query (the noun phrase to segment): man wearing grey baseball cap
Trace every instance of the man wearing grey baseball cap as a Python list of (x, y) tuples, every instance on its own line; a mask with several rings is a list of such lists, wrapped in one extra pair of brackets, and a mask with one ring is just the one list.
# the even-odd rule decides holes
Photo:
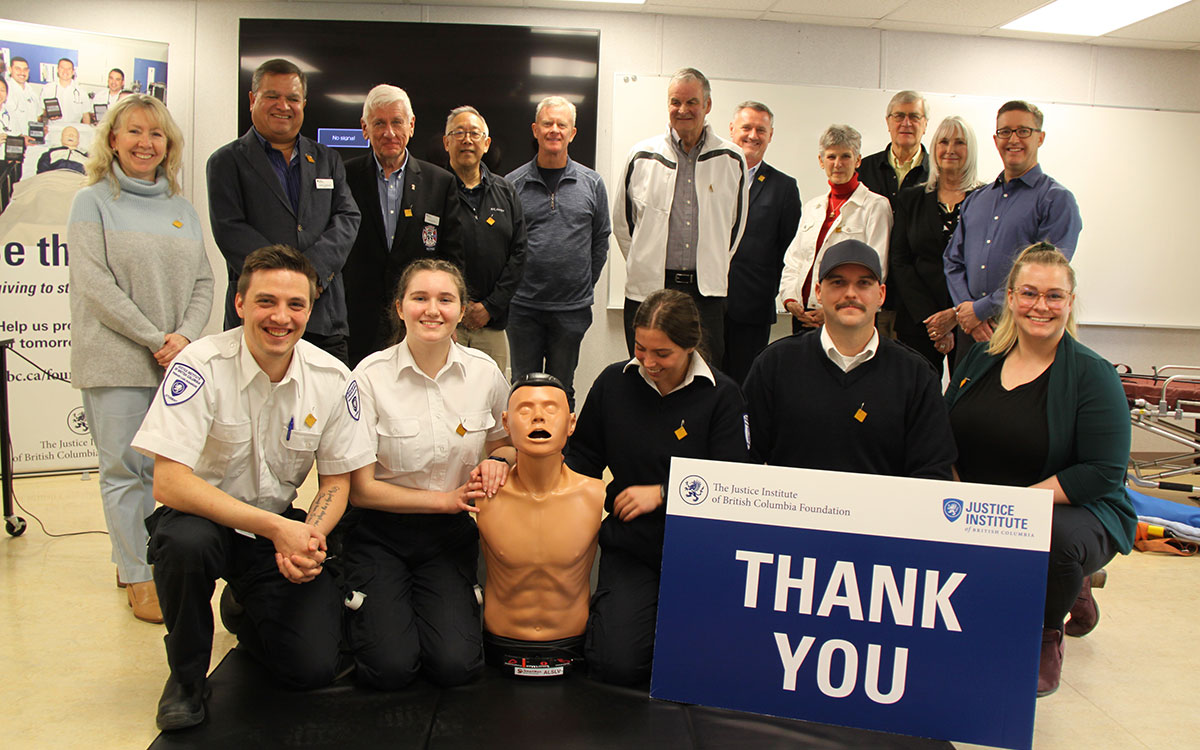
[(775, 465), (900, 476), (948, 479), (957, 453), (937, 376), (926, 359), (899, 342), (878, 336), (874, 319), (886, 296), (879, 254), (863, 241), (847, 240), (830, 247), (819, 264), (816, 299), (824, 313), (824, 324), (814, 332), (805, 332), (773, 342), (755, 361), (743, 387), (748, 406), (751, 460)]

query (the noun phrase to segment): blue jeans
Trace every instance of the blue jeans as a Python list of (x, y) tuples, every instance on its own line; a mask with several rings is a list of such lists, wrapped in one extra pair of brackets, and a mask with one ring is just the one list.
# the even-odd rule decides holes
[(144, 521), (156, 508), (152, 492), (154, 461), (131, 448), (130, 444), (139, 428), (158, 389), (145, 387), (98, 387), (81, 389), (82, 398), (89, 428), (97, 449), (99, 461), (99, 482), (105, 519), (112, 546), (112, 560), (117, 566), (120, 580), (128, 584), (152, 580), (152, 572), (147, 560), (147, 533)]
[(574, 397), (573, 378), (578, 362), (581, 343), (592, 321), (591, 307), (565, 311), (545, 311), (524, 307), (514, 303), (510, 305), (508, 321), (506, 329), (510, 348), (512, 382), (529, 372), (545, 372), (559, 379), (566, 386), (569, 403), (574, 411)]

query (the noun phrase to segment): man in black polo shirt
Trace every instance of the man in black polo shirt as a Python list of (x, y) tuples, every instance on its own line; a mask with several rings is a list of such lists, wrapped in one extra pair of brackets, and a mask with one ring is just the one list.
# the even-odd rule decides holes
[(828, 248), (819, 266), (817, 298), (826, 318), (818, 332), (795, 335), (772, 343), (755, 361), (743, 387), (748, 406), (752, 461), (774, 465), (899, 476), (950, 479), (956, 450), (938, 380), (928, 361), (904, 345), (879, 336), (873, 321), (886, 296), (878, 253), (862, 241), (848, 240)]

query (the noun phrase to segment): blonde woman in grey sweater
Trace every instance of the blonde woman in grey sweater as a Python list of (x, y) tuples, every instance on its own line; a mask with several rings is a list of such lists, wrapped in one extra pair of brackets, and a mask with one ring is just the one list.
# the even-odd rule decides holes
[(146, 555), (147, 533), (143, 521), (153, 510), (153, 462), (129, 446), (148, 409), (165, 370), (184, 346), (199, 336), (209, 317), (213, 298), (214, 278), (203, 244), (200, 221), (193, 207), (181, 194), (177, 179), (182, 160), (183, 136), (164, 105), (150, 96), (136, 95), (120, 100), (99, 126), (87, 166), (87, 186), (76, 194), (69, 219), (72, 386), (81, 390), (84, 409), (99, 456), (101, 495), (119, 581), (137, 618), (151, 622), (163, 621)]

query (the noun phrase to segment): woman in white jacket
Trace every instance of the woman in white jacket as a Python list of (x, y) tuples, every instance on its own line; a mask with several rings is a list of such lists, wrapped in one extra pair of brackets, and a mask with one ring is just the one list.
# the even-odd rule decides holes
[(835, 124), (826, 129), (819, 141), (818, 162), (828, 177), (830, 191), (804, 204), (799, 230), (786, 251), (780, 285), (779, 298), (784, 308), (793, 315), (793, 332), (820, 326), (824, 316), (816, 301), (813, 274), (828, 247), (847, 239), (864, 241), (879, 253), (882, 268), (887, 269), (887, 250), (893, 214), (887, 199), (872, 192), (858, 181), (857, 169), (861, 161), (861, 134), (851, 126)]

